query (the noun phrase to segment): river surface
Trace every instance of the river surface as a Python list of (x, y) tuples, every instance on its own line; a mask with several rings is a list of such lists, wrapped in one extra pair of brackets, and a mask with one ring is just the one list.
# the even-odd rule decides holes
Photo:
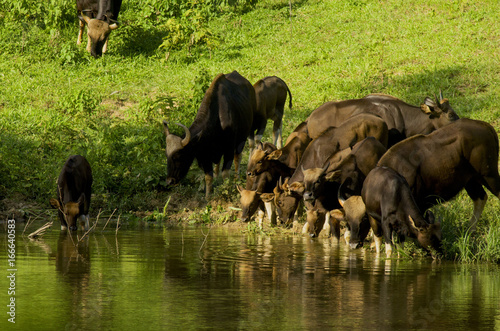
[[(423, 329), (436, 330), (500, 330), (500, 269), (498, 265), (484, 264), (467, 265), (446, 261), (436, 263), (429, 259), (405, 260), (376, 258), (374, 253), (361, 250), (349, 251), (345, 245), (332, 245), (327, 238), (312, 239), (300, 236), (270, 236), (243, 233), (239, 230), (225, 228), (181, 227), (158, 230), (142, 230), (96, 231), (75, 246), (76, 237), (62, 233), (55, 227), (38, 240), (32, 241), (21, 235), (22, 229), (17, 228), (15, 262), (15, 295), (8, 294), (11, 281), (7, 255), (8, 237), (4, 229), (0, 230), (0, 271), (0, 298), (3, 309), (0, 330), (310, 330), (366, 329), (391, 330)], [(9, 299), (15, 298), (15, 326), (8, 321)]]

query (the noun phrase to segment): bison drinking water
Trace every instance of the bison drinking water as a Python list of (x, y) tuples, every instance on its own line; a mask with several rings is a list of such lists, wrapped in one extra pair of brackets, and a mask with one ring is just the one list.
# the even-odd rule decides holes
[(71, 231), (77, 230), (77, 223), (79, 219), (85, 223), (85, 229), (87, 230), (89, 226), (89, 209), (91, 197), (91, 190), (93, 178), (90, 165), (84, 157), (79, 155), (73, 155), (68, 158), (62, 169), (57, 182), (57, 199), (50, 199), (50, 203), (52, 207), (58, 209), (58, 213), (61, 223), (61, 229), (65, 230), (69, 227)]

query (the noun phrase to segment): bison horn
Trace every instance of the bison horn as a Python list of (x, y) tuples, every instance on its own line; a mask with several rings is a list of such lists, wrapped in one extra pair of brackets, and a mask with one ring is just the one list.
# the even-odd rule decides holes
[(81, 11), (81, 15), (84, 20), (88, 25), (91, 19), (82, 12)]
[(176, 123), (176, 124), (184, 129), (185, 133), (185, 137), (181, 142), (182, 147), (185, 147), (189, 142), (191, 138), (191, 134), (188, 128), (182, 124), (178, 123)]
[(163, 120), (163, 123), (165, 135), (169, 135), (170, 134), (168, 126), (168, 122), (165, 120)]
[(114, 23), (110, 25), (109, 24), (109, 29), (112, 30), (114, 30), (118, 28), (119, 27), (118, 23)]
[(441, 88), (439, 91), (440, 102), (441, 104), (443, 100), (444, 100)]

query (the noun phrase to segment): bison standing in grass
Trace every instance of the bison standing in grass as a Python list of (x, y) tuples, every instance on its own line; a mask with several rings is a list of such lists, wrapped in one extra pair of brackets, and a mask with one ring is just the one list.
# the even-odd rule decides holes
[(222, 177), (227, 179), (234, 158), (235, 170), (238, 174), (242, 153), (247, 137), (251, 135), (251, 128), (255, 106), (255, 93), (251, 83), (234, 70), (231, 74), (219, 74), (214, 80), (206, 92), (194, 121), (190, 127), (179, 124), (185, 130), (185, 137), (180, 137), (170, 132), (167, 121), (163, 121), (166, 138), (167, 173), (166, 186), (176, 184), (186, 176), (191, 165), (195, 158), (205, 174), (206, 198), (211, 194), (214, 174), (213, 169), (213, 164), (218, 164), (224, 158), (222, 169)]

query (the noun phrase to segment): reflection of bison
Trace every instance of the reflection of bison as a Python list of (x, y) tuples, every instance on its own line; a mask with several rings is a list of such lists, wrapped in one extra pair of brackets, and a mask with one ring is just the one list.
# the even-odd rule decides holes
[(121, 5), (122, 0), (77, 0), (77, 8), (80, 25), (77, 44), (81, 44), (85, 24), (87, 24), (87, 32), (88, 36), (87, 51), (90, 52), (93, 57), (97, 58), (107, 51), (108, 38), (111, 31), (118, 28), (117, 20)]
[[(71, 238), (72, 234), (67, 232), (61, 232), (59, 236), (57, 244), (56, 263), (56, 269), (64, 275), (71, 275), (80, 279), (87, 279), (90, 272), (90, 252), (89, 248), (88, 237), (81, 242), (78, 242), (78, 238), (75, 236)], [(80, 282), (78, 282), (81, 286)]]
[(167, 172), (167, 185), (172, 185), (177, 183), (186, 176), (189, 169), (195, 158), (205, 174), (206, 194), (207, 199), (212, 190), (213, 174), (213, 164), (218, 164), (222, 157), (224, 157), (222, 176), (227, 177), (234, 157), (235, 169), (238, 173), (241, 158), (241, 154), (248, 136), (252, 138), (251, 129), (253, 114), (255, 107), (255, 93), (253, 87), (248, 80), (234, 70), (231, 74), (219, 74), (206, 92), (195, 119), (189, 129), (181, 124), (185, 132), (184, 139), (169, 132), (167, 121), (163, 121), (166, 138)]
[(66, 230), (69, 226), (70, 230), (77, 230), (77, 225), (78, 219), (85, 223), (85, 229), (87, 230), (89, 226), (89, 209), (91, 198), (91, 190), (93, 178), (91, 168), (88, 162), (83, 156), (77, 155), (73, 155), (68, 158), (62, 169), (57, 182), (57, 199), (50, 199), (50, 203), (52, 207), (58, 209), (58, 213), (61, 223), (61, 229)]

